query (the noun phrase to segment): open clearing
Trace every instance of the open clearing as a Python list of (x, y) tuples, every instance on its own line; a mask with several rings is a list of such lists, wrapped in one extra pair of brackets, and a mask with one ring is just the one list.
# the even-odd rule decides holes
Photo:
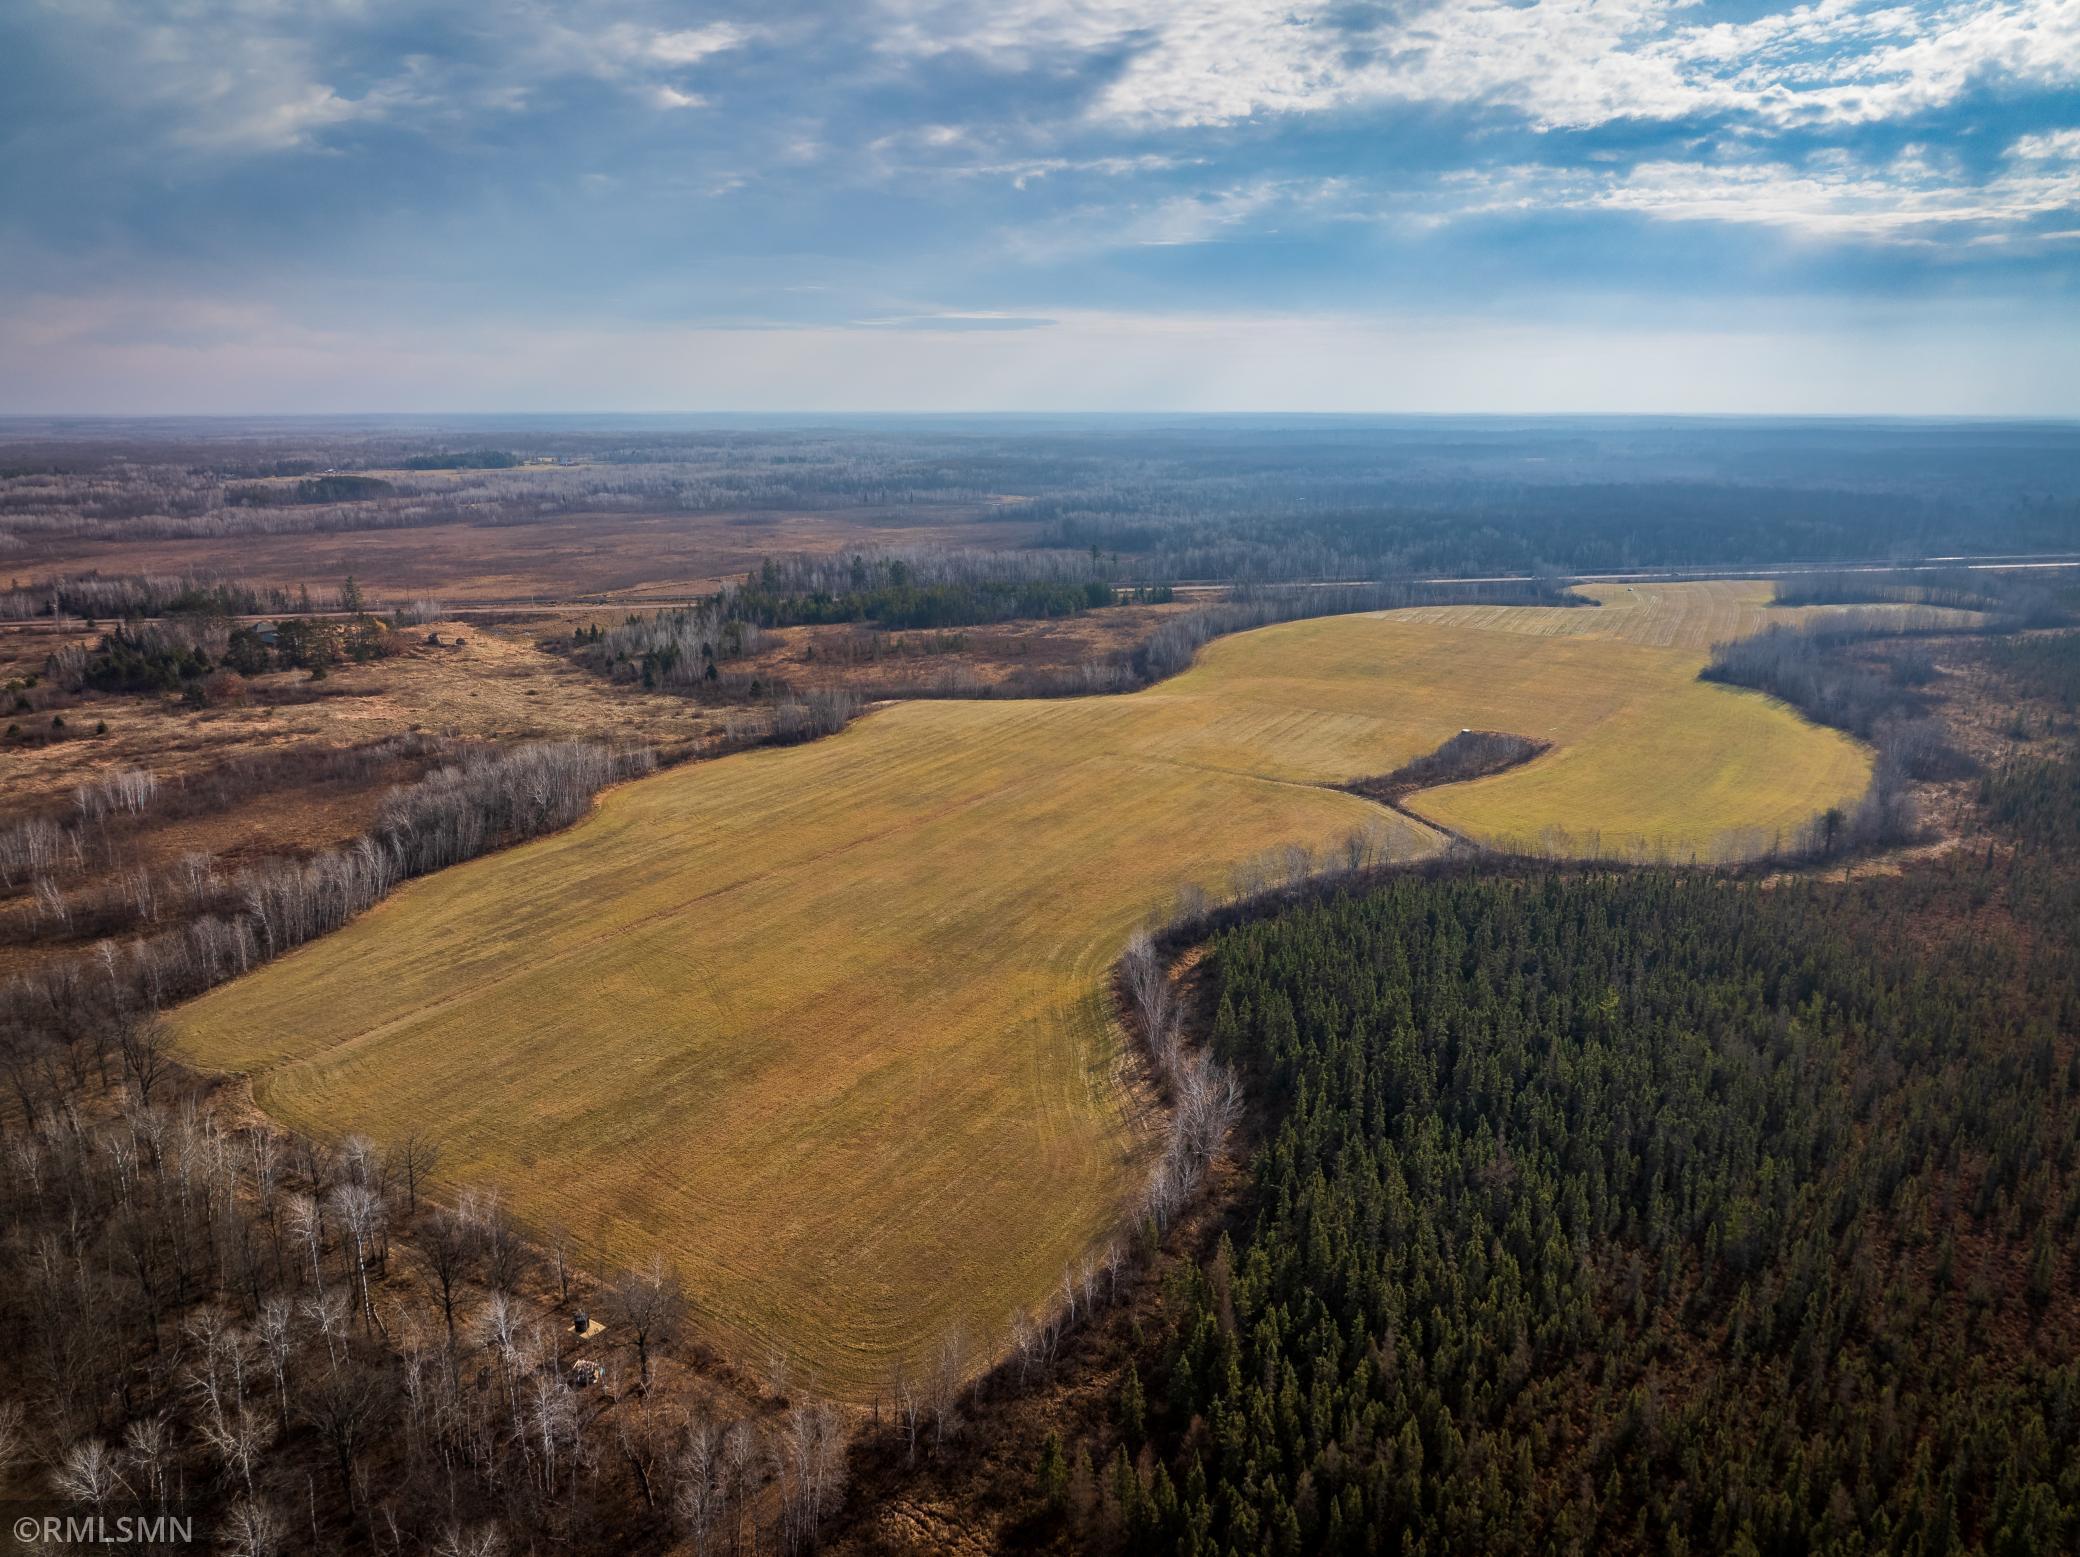
[(921, 1358), (955, 1322), (984, 1347), (1109, 1226), (1137, 1177), (1142, 1144), (1103, 996), (1104, 974), (1134, 924), (1189, 880), (1220, 886), (1237, 864), (1287, 842), (1326, 847), (1365, 824), (1401, 830), (1411, 848), (1436, 847), (1434, 835), (1332, 785), (1391, 770), (1466, 726), (1521, 732), (1555, 744), (1527, 767), (1417, 797), (1424, 814), (1478, 836), (1535, 834), (1548, 825), (1711, 853), (1731, 835), (1765, 836), (1861, 792), (1869, 767), (1860, 747), (1757, 695), (1696, 682), (1709, 640), (1760, 625), (1765, 585), (1604, 586), (1602, 610), (1443, 608), (1292, 623), (1214, 643), (1186, 675), (1132, 696), (1049, 701), (900, 703), (821, 743), (688, 766), (612, 792), (580, 827), (418, 882), (345, 930), (196, 1001), (177, 1014), (186, 1054), (201, 1065), (251, 1074), (260, 1104), (292, 1126), (325, 1134), (429, 1132), (445, 1145), (444, 1177), (498, 1188), (529, 1221), (561, 1223), (619, 1257), (671, 1253), (711, 1334), (753, 1358), (781, 1345), (828, 1391), (870, 1398), (897, 1357)]

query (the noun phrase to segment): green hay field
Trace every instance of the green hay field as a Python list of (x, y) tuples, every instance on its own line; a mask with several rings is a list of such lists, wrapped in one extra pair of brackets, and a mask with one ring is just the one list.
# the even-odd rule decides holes
[(1603, 590), (1603, 609), (1436, 609), (1291, 623), (1211, 644), (1190, 672), (1135, 696), (1028, 702), (926, 702), (884, 708), (834, 739), (687, 767), (613, 791), (578, 828), (414, 883), (352, 926), (186, 1006), (176, 1018), (188, 1058), (251, 1077), (258, 1102), (288, 1125), (325, 1135), (433, 1133), (450, 1182), (495, 1187), (530, 1222), (562, 1224), (621, 1258), (663, 1247), (679, 1264), (708, 1334), (752, 1358), (778, 1345), (823, 1389), (863, 1399), (957, 1322), (978, 1349), (996, 1345), (1014, 1308), (1041, 1298), (1116, 1217), (1146, 1150), (1102, 993), (1105, 973), (1133, 926), (1189, 880), (1220, 887), (1238, 864), (1288, 842), (1327, 847), (1365, 824), (1401, 830), (1410, 849), (1436, 847), (1436, 835), (1330, 785), (1388, 771), (1469, 725), (1550, 739), (1553, 751), (1520, 770), (1417, 797), (1425, 815), (1481, 837), (1534, 837), (1549, 826), (1705, 853), (1789, 827), (1864, 787), (1866, 753), (1759, 696), (1696, 682), (1708, 642), (1760, 623), (1765, 586), (1708, 584)]

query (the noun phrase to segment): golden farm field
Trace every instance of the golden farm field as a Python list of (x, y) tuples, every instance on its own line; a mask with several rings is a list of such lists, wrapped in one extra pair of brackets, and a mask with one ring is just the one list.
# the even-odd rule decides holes
[(827, 741), (689, 766), (614, 791), (576, 829), (421, 880), (343, 931), (188, 1005), (176, 1017), (186, 1055), (202, 1065), (250, 1074), (258, 1102), (291, 1126), (324, 1134), (429, 1132), (444, 1144), (444, 1178), (497, 1188), (526, 1220), (562, 1224), (624, 1259), (662, 1247), (681, 1267), (701, 1321), (723, 1344), (756, 1356), (780, 1345), (827, 1390), (863, 1398), (956, 1323), (983, 1349), (1109, 1227), (1138, 1175), (1141, 1143), (1103, 994), (1105, 974), (1133, 926), (1189, 880), (1219, 887), (1238, 864), (1287, 842), (1327, 847), (1360, 825), (1399, 829), (1411, 849), (1437, 847), (1431, 832), (1331, 786), (1391, 769), (1469, 725), (1550, 739), (1555, 749), (1524, 769), (1417, 797), (1426, 815), (1479, 836), (1534, 835), (1549, 825), (1706, 852), (1740, 828), (1768, 834), (1860, 793), (1868, 773), (1862, 749), (1760, 697), (1696, 682), (1708, 639), (1760, 622), (1763, 585), (1605, 587), (1603, 609), (1427, 610), (1289, 623), (1212, 644), (1188, 673), (1134, 696), (1031, 702), (939, 702), (892, 705)]

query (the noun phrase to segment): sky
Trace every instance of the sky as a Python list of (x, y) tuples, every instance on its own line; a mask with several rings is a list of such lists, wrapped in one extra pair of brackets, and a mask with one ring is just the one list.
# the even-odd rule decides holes
[(694, 6), (653, 0), (10, 0), (0, 8), (0, 413), (1101, 410), (1769, 413), (2080, 417), (2080, 0), (1731, 0), (863, 0)]

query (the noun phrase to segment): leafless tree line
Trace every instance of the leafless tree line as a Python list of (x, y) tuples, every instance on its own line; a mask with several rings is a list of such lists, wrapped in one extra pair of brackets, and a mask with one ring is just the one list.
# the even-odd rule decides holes
[[(164, 779), (143, 770), (122, 770), (81, 784), (67, 809), (29, 817), (0, 829), (0, 892), (27, 887), (46, 907), (44, 915), (91, 927), (87, 933), (122, 934), (157, 923), (159, 911), (226, 912), (218, 891), (227, 881), (205, 855), (188, 853), (171, 870), (149, 871), (139, 862), (136, 832), (148, 815), (154, 825), (223, 811), (249, 797), (290, 787), (310, 790), (333, 784), (360, 785), (387, 771), (418, 777), (432, 761), (452, 765), (478, 760), (488, 748), (440, 737), (409, 733), (347, 748), (309, 746), (239, 758), (199, 773)], [(89, 881), (84, 892), (67, 886), (78, 877)]]
[(593, 743), (568, 741), (535, 743), (441, 767), (410, 787), (393, 790), (382, 804), (368, 843), (393, 851), (405, 876), (421, 874), (470, 858), (491, 848), (566, 827), (585, 813), (594, 795), (607, 785), (653, 771), (657, 758), (650, 748), (611, 748)]
[[(657, 1357), (684, 1313), (675, 1273), (660, 1262), (595, 1278), (578, 1269), (565, 1234), (531, 1243), (495, 1197), (464, 1192), (436, 1205), (425, 1197), (440, 1156), (430, 1138), (406, 1134), (386, 1147), (355, 1136), (332, 1148), (230, 1120), (172, 1070), (163, 1024), (85, 989), (66, 1011), (92, 1020), (61, 1033), (13, 1000), (0, 1007), (0, 1051), (17, 1083), (18, 1109), (0, 1142), (0, 1359), (10, 1383), (0, 1417), (0, 1460), (20, 1485), (39, 1485), (91, 1512), (151, 1511), (190, 1515), (249, 1557), (362, 1545), (381, 1553), (613, 1548), (678, 1534), (705, 1552), (807, 1551), (844, 1488), (846, 1416), (809, 1396), (728, 1406), (703, 1391), (654, 1389)], [(583, 1337), (555, 1311), (597, 1300), (609, 1336)]]
[(791, 1401), (771, 1423), (743, 1417), (726, 1424), (705, 1417), (689, 1420), (678, 1434), (676, 1448), (665, 1462), (664, 1487), (674, 1528), (697, 1556), (745, 1549), (748, 1519), (751, 1548), (759, 1549), (760, 1484), (771, 1490), (770, 1536), (775, 1549), (793, 1552), (814, 1550), (827, 1520), (842, 1502), (847, 1481), (850, 1421), (843, 1411), (827, 1402), (804, 1398)]
[(0, 887), (11, 889), (24, 882), (45, 880), (68, 865), (76, 868), (84, 863), (84, 843), (80, 831), (48, 817), (33, 817), (0, 831)]
[(839, 732), (859, 714), (863, 705), (858, 694), (843, 688), (823, 688), (776, 704), (772, 711), (770, 740), (772, 744), (795, 744)]
[(426, 596), (398, 602), (385, 613), (393, 624), (399, 627), (424, 625), (441, 619), (446, 614), (443, 602), (437, 598)]
[[(800, 692), (777, 681), (720, 668), (759, 647), (758, 627), (736, 616), (736, 591), (727, 589), (708, 600), (606, 629), (598, 642), (580, 645), (579, 658), (625, 680), (644, 674), (660, 685), (710, 689), (720, 698), (763, 696), (777, 701), (768, 736), (782, 743), (833, 732), (857, 712), (857, 703), (839, 719), (836, 698), (1086, 696), (1133, 690), (1187, 669), (1200, 647), (1215, 637), (1287, 620), (1428, 603), (1567, 603), (1573, 597), (1538, 579), (1487, 585), (1377, 584), (1312, 588), (1250, 587), (1229, 600), (1166, 619), (1138, 649), (1073, 665), (1027, 669), (994, 687), (962, 665), (922, 682), (908, 679), (881, 687)], [(796, 557), (767, 563), (767, 586), (790, 593), (859, 588), (887, 581), (891, 567), (901, 566), (912, 583), (1086, 579), (1107, 568), (1078, 553), (904, 550), (839, 557)], [(732, 741), (749, 745), (752, 725), (742, 721)], [(847, 657), (864, 657), (856, 646)]]
[(1797, 627), (1777, 626), (1750, 637), (1714, 646), (1702, 678), (1763, 691), (1791, 703), (1809, 718), (1866, 738), (1878, 749), (1870, 785), (1853, 807), (1825, 811), (1801, 830), (1784, 855), (1809, 858), (1914, 839), (1921, 828), (1909, 787), (1912, 780), (1937, 781), (1970, 776), (1976, 765), (1950, 741), (1923, 688), (1939, 674), (1926, 653), (1899, 653), (1869, 664), (1847, 652), (1860, 645), (1965, 630), (1941, 610), (1923, 607), (1897, 611), (1853, 611), (1822, 617)]
[[(114, 873), (88, 892), (86, 905), (58, 890), (48, 876), (34, 877), (36, 912), (66, 924), (94, 909), (103, 919), (120, 912), (134, 925), (148, 925), (174, 905), (194, 916), (176, 928), (99, 945), (92, 960), (99, 973), (128, 1000), (156, 1009), (188, 997), (345, 924), (408, 879), (570, 824), (582, 816), (600, 787), (653, 770), (656, 755), (647, 748), (614, 749), (586, 743), (535, 743), (504, 752), (475, 752), (387, 795), (372, 830), (347, 848), (323, 851), (307, 859), (271, 859), (222, 873), (206, 855), (190, 854), (177, 863), (170, 880), (137, 868)], [(80, 832), (32, 822), (0, 836), (0, 863), (49, 861), (79, 847)], [(67, 974), (59, 969), (25, 981), (54, 1003)]]
[(78, 785), (74, 792), (74, 801), (80, 815), (85, 821), (94, 822), (116, 814), (138, 815), (146, 810), (158, 789), (156, 776), (146, 769), (120, 769), (105, 773)]
[(1158, 1233), (1167, 1228), (1194, 1194), (1240, 1116), (1242, 1093), (1234, 1072), (1185, 1040), (1183, 1011), (1152, 933), (1144, 930), (1132, 938), (1120, 962), (1119, 981), (1127, 994), (1133, 1029), (1169, 1104), (1163, 1146), (1142, 1194), (1141, 1217)]
[(1021, 699), (1103, 695), (1135, 690), (1143, 684), (1132, 668), (1129, 654), (1068, 664), (1018, 667), (1000, 681), (990, 682), (965, 663), (953, 663), (924, 676), (849, 683), (849, 688), (863, 701), (942, 699), (957, 700), (991, 698)]
[(1935, 608), (1846, 611), (1798, 625), (1776, 625), (1750, 636), (1715, 645), (1701, 678), (1765, 691), (1794, 705), (1811, 718), (1869, 739), (1882, 723), (1918, 715), (1925, 701), (1916, 689), (1839, 653), (1844, 647), (1871, 641), (1959, 631), (1955, 619)]
[(155, 575), (102, 575), (97, 573), (53, 578), (0, 591), (0, 620), (28, 620), (40, 617), (70, 617), (111, 620), (159, 616), (174, 611), (205, 611), (233, 615), (326, 611), (339, 608), (338, 591), (328, 588), (292, 591), (238, 579), (199, 574)]
[(796, 554), (773, 558), (753, 578), (760, 588), (777, 593), (838, 595), (903, 583), (914, 587), (1003, 583), (1075, 583), (1115, 577), (1120, 571), (1114, 562), (1078, 549), (994, 549), (959, 547), (862, 547), (836, 554)]
[(1774, 602), (1783, 605), (1885, 603), (1986, 612), (1999, 631), (2060, 621), (2064, 614), (2053, 591), (2028, 574), (1985, 569), (1862, 570), (1818, 570), (1781, 577), (1774, 585)]

